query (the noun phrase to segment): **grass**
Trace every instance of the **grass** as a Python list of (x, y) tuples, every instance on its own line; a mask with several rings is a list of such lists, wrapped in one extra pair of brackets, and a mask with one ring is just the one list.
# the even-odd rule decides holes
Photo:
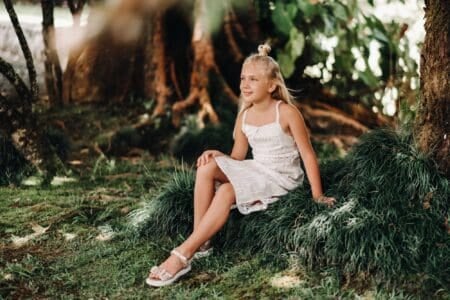
[[(329, 216), (334, 212), (310, 202), (308, 187), (291, 194), (283, 206), (279, 201), (271, 210), (245, 217), (235, 214), (216, 240), (214, 255), (194, 263), (193, 271), (176, 284), (168, 288), (152, 289), (145, 286), (144, 280), (151, 266), (160, 262), (190, 229), (189, 211), (192, 204), (185, 196), (193, 187), (192, 172), (167, 158), (156, 160), (143, 156), (139, 161), (99, 158), (93, 161), (90, 168), (75, 181), (47, 188), (32, 186), (0, 188), (0, 298), (42, 298), (85, 299), (89, 298), (138, 299), (270, 299), (411, 299), (430, 297), (448, 299), (448, 291), (428, 284), (423, 286), (422, 274), (410, 270), (401, 281), (386, 286), (372, 274), (361, 272), (344, 273), (339, 261), (331, 264), (316, 259), (317, 265), (311, 269), (311, 261), (294, 247), (307, 236), (301, 233), (302, 225), (311, 225), (311, 219), (317, 216)], [(346, 165), (345, 160), (323, 166), (324, 181), (329, 182), (337, 178), (353, 180), (336, 171)], [(21, 247), (13, 248), (12, 236), (24, 237), (33, 233), (32, 224), (38, 224), (49, 229)], [(145, 213), (150, 207), (159, 217), (150, 222), (147, 215), (142, 215), (137, 227), (141, 229), (138, 236), (130, 225), (130, 219), (137, 218), (138, 212)], [(322, 239), (320, 244), (309, 244), (320, 253), (327, 253), (327, 249), (321, 248), (327, 241)], [(348, 185), (334, 186), (327, 184), (329, 189), (344, 194)], [(276, 226), (264, 226), (264, 231), (258, 231), (257, 226), (263, 224), (276, 224)], [(184, 211), (184, 219), (168, 219), (180, 217), (179, 211)], [(437, 178), (429, 177), (429, 182), (436, 183)], [(438, 255), (432, 255), (436, 260), (435, 265), (439, 262)], [(162, 204), (162, 199), (173, 199)], [(437, 274), (431, 268), (428, 274)], [(241, 238), (252, 235), (253, 239)], [(299, 240), (290, 245), (286, 242)], [(420, 185), (416, 190), (421, 193)], [(299, 197), (305, 201), (296, 201)], [(293, 231), (284, 228), (299, 229)], [(108, 239), (108, 233), (114, 234)]]
[[(413, 292), (427, 294), (440, 291), (449, 286), (450, 266), (447, 254), (450, 248), (450, 238), (443, 225), (448, 215), (450, 188), (448, 180), (438, 174), (432, 162), (426, 157), (416, 151), (407, 135), (399, 135), (389, 131), (375, 131), (364, 137), (346, 158), (323, 165), (323, 180), (329, 194), (336, 196), (340, 200), (336, 208), (328, 209), (312, 202), (308, 185), (290, 193), (266, 211), (246, 217), (234, 212), (224, 229), (219, 233), (214, 242), (225, 251), (245, 251), (252, 254), (280, 255), (291, 252), (295, 253), (302, 264), (313, 270), (323, 267), (333, 267), (347, 282), (360, 277), (380, 283), (387, 288), (408, 282), (412, 273), (420, 284)], [(147, 200), (147, 205), (141, 210), (135, 212), (132, 220), (138, 236), (154, 237), (187, 235), (191, 228), (192, 195), (194, 178), (192, 170), (184, 169), (177, 172), (157, 196)]]

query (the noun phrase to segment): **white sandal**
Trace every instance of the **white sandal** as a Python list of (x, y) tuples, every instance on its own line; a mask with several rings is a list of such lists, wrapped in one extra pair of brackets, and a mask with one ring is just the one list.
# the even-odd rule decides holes
[(158, 276), (158, 279), (153, 279), (149, 277), (146, 279), (146, 283), (150, 286), (155, 287), (160, 287), (172, 284), (173, 283), (182, 276), (189, 272), (191, 268), (190, 260), (183, 255), (175, 249), (170, 252), (170, 254), (177, 256), (184, 265), (185, 267), (180, 270), (175, 274), (171, 274), (163, 268), (159, 266), (155, 266), (151, 268), (150, 274), (154, 274), (154, 275)]
[(201, 247), (200, 245), (200, 247), (195, 254), (194, 253), (193, 259), (198, 259), (210, 256), (211, 255), (213, 251), (213, 247), (211, 247), (210, 242), (208, 239)]

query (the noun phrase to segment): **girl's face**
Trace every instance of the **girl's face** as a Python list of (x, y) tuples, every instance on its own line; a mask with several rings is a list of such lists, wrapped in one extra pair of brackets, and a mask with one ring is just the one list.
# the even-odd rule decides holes
[(263, 64), (259, 63), (250, 62), (243, 65), (241, 73), (240, 84), (240, 89), (242, 97), (245, 102), (257, 103), (263, 101), (267, 99), (271, 99), (271, 94), (274, 90), (276, 86), (273, 82), (267, 75), (264, 68)]

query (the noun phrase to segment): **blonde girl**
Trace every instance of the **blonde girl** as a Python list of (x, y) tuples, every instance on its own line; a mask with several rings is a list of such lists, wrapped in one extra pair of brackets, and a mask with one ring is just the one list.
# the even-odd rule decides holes
[[(194, 226), (192, 234), (184, 242), (171, 252), (170, 256), (158, 267), (153, 267), (146, 281), (151, 286), (162, 286), (170, 284), (191, 270), (191, 258), (209, 254), (209, 241), (224, 225), (229, 215), (230, 208), (236, 207), (242, 214), (247, 214), (265, 209), (280, 197), (302, 184), (304, 175), (301, 165), (301, 159), (311, 186), (312, 196), (315, 201), (331, 206), (335, 204), (335, 199), (323, 195), (319, 170), (316, 156), (312, 147), (302, 115), (291, 102), (292, 98), (284, 82), (278, 63), (268, 55), (271, 48), (267, 45), (260, 45), (257, 54), (250, 55), (244, 62), (241, 73), (240, 86), (242, 105), (235, 124), (233, 149), (229, 156), (215, 150), (207, 150), (197, 160), (197, 171), (194, 192)], [(245, 159), (250, 145), (253, 159)], [(220, 186), (216, 188), (218, 182)]]

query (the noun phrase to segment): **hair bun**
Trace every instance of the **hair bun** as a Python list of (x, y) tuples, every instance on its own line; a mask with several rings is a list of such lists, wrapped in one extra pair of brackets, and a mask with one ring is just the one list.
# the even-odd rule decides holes
[(268, 44), (263, 44), (258, 46), (258, 54), (262, 56), (268, 56), (269, 52), (270, 54), (271, 48)]

